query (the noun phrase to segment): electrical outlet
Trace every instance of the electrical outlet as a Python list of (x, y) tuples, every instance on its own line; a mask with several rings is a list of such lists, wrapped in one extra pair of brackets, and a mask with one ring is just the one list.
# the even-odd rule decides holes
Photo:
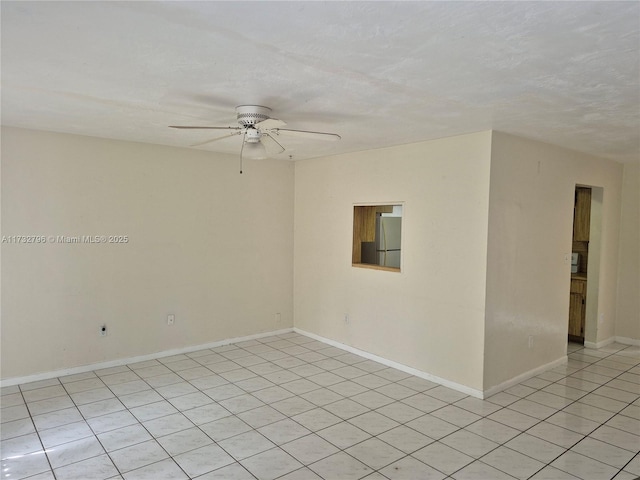
[(172, 326), (170, 325), (174, 325), (175, 321), (175, 315), (173, 314), (169, 314), (167, 317), (167, 325)]
[(529, 349), (533, 348), (534, 340), (534, 338), (531, 334), (528, 338), (528, 347)]
[(275, 321), (275, 324), (278, 325), (281, 323), (281, 313), (275, 313), (274, 317)]
[(347, 313), (345, 313), (344, 318), (344, 322), (347, 324), (351, 323), (350, 322), (349, 314)]
[(102, 338), (103, 337), (107, 336), (107, 329), (106, 325), (101, 325), (99, 329), (99, 334)]

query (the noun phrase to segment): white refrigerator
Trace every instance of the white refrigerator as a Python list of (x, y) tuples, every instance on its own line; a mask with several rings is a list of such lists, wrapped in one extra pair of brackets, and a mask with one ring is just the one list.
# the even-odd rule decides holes
[(401, 223), (402, 217), (378, 216), (376, 220), (376, 252), (378, 263), (381, 266), (400, 268), (401, 250)]

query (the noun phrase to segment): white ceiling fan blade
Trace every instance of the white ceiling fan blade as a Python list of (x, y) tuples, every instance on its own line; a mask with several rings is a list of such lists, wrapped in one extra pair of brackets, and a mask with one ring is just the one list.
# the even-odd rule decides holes
[(276, 140), (268, 133), (264, 132), (260, 139), (261, 142), (270, 156), (276, 155), (281, 153), (285, 151), (285, 148)]
[(222, 136), (223, 137), (217, 137), (213, 139), (203, 142), (191, 145), (189, 146), (193, 147), (196, 147), (204, 145), (211, 143), (234, 136), (238, 135), (242, 132), (241, 131), (237, 131), (230, 134)]
[(255, 124), (255, 127), (260, 130), (269, 129), (273, 129), (285, 126), (286, 124), (285, 122), (277, 119), (272, 118), (268, 118), (268, 119), (262, 121)]
[(270, 132), (279, 135), (286, 135), (314, 139), (332, 141), (337, 141), (341, 139), (339, 135), (331, 133), (319, 132), (296, 130), (275, 128)]
[(242, 130), (242, 127), (236, 127), (226, 126), (222, 127), (212, 126), (169, 126), (169, 128), (182, 129), (202, 129), (223, 130), (235, 130), (237, 131)]

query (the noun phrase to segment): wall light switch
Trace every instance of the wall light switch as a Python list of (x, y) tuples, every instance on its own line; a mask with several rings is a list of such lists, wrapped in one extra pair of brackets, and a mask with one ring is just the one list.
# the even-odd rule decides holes
[(175, 315), (173, 314), (169, 314), (167, 318), (167, 325), (174, 325), (175, 321)]

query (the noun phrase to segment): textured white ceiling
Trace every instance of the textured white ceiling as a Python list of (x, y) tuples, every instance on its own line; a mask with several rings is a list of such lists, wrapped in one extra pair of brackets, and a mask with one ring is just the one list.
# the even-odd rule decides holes
[[(206, 2), (18, 2), (1, 1), (1, 37), (2, 124), (14, 126), (185, 147), (214, 137), (216, 132), (173, 130), (166, 127), (174, 124), (235, 125), (235, 105), (253, 103), (272, 107), (274, 117), (286, 121), (289, 128), (340, 133), (342, 141), (334, 143), (286, 138), (284, 158), (300, 159), (433, 139), (482, 130), (495, 129), (624, 162), (640, 159), (640, 2)], [(200, 147), (211, 151), (239, 152), (240, 138), (236, 137)]]

